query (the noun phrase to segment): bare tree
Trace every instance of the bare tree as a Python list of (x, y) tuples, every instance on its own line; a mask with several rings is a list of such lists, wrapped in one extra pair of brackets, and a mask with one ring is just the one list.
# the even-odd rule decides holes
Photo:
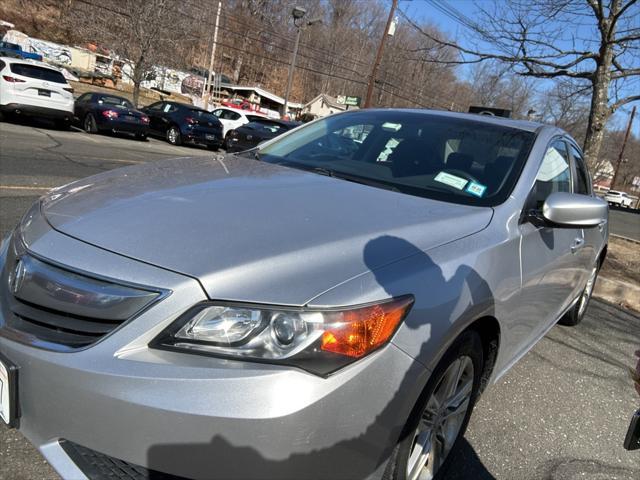
[[(626, 90), (623, 83), (631, 77), (640, 75), (637, 60), (640, 50), (640, 28), (636, 25), (640, 11), (637, 0), (583, 0), (581, 4), (573, 0), (505, 0), (494, 4), (493, 10), (478, 5), (477, 21), (462, 18), (473, 33), (475, 47), (464, 47), (457, 43), (440, 38), (423, 29), (407, 16), (407, 20), (427, 38), (442, 45), (456, 48), (462, 56), (452, 63), (476, 63), (488, 60), (499, 60), (514, 65), (519, 75), (540, 78), (567, 78), (578, 82), (581, 88), (586, 82), (591, 92), (590, 106), (584, 145), (585, 155), (590, 164), (596, 161), (601, 147), (607, 121), (618, 108), (640, 98), (639, 94), (618, 95)], [(587, 28), (592, 28), (587, 38), (583, 37)]]
[(186, 22), (186, 16), (182, 15), (176, 2), (171, 0), (101, 0), (98, 4), (97, 0), (70, 0), (68, 7), (67, 22), (74, 24), (83, 37), (106, 46), (131, 66), (130, 80), (133, 84), (133, 103), (138, 104), (141, 83), (153, 69), (154, 65), (162, 64), (172, 56), (180, 58), (176, 53), (178, 46), (189, 38)]

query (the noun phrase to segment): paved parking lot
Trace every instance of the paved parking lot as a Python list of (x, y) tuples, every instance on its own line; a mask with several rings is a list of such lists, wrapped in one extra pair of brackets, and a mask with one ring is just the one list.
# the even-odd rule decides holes
[[(640, 347), (640, 317), (600, 302), (593, 302), (586, 320), (578, 328), (556, 327), (500, 381), (485, 392), (477, 407), (461, 451), (454, 459), (449, 477), (453, 479), (554, 479), (631, 480), (640, 478), (640, 454), (625, 452), (621, 445), (630, 416), (640, 403), (633, 389), (626, 367), (632, 364), (633, 351)], [(158, 140), (140, 142), (124, 138), (88, 135), (77, 131), (64, 132), (53, 130), (44, 125), (23, 125), (0, 123), (0, 235), (4, 235), (14, 225), (30, 203), (49, 188), (83, 177), (121, 166), (171, 157), (214, 154), (204, 149), (175, 147)], [(58, 478), (34, 448), (29, 445), (18, 432), (0, 426), (0, 479), (53, 479)]]

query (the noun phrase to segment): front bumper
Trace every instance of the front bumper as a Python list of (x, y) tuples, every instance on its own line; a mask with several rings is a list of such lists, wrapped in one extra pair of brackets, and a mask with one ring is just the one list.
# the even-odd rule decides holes
[[(63, 476), (74, 478), (74, 464), (59, 443), (64, 440), (147, 469), (190, 478), (224, 479), (269, 478), (379, 478), (391, 450), (426, 378), (426, 371), (392, 344), (325, 379), (297, 369), (148, 349), (147, 342), (191, 305), (205, 298), (197, 281), (100, 250), (49, 229), (33, 241), (26, 241), (31, 251), (80, 271), (100, 271), (102, 275), (124, 281), (149, 284), (172, 291), (171, 295), (89, 348), (69, 353), (40, 349), (7, 335), (0, 317), (0, 352), (18, 366), (19, 429)], [(1, 315), (8, 315), (3, 305)]]

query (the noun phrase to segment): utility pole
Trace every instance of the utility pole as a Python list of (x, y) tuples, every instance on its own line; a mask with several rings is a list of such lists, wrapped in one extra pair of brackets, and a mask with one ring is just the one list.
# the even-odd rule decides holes
[(204, 107), (206, 109), (209, 104), (211, 83), (212, 79), (212, 72), (214, 64), (215, 54), (217, 42), (217, 39), (222, 2), (221, 0), (218, 3), (214, 32), (214, 35), (212, 45), (210, 61), (208, 73), (208, 79), (206, 79), (203, 86), (202, 97), (204, 100), (205, 96), (205, 89), (207, 92), (206, 99)]
[(364, 104), (364, 108), (370, 108), (371, 99), (373, 92), (376, 74), (379, 64), (381, 61), (386, 39), (389, 33), (390, 27), (393, 20), (394, 14), (397, 7), (398, 0), (393, 0), (382, 38), (381, 38), (377, 53), (369, 80), (366, 97)]
[(615, 189), (616, 182), (618, 177), (619, 170), (622, 163), (623, 157), (624, 152), (626, 145), (631, 129), (636, 110), (635, 104), (631, 113), (620, 152), (617, 161), (613, 178), (611, 182), (610, 189)]

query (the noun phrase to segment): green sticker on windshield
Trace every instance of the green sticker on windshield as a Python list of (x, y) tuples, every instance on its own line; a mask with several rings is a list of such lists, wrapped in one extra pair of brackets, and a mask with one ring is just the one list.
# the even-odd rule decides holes
[(459, 190), (461, 190), (465, 187), (468, 182), (466, 179), (449, 174), (444, 172), (440, 172), (435, 178), (434, 180), (443, 183)]
[(474, 182), (470, 182), (465, 191), (469, 193), (478, 197), (482, 197), (483, 196), (485, 192), (487, 187), (486, 186), (479, 183)]

